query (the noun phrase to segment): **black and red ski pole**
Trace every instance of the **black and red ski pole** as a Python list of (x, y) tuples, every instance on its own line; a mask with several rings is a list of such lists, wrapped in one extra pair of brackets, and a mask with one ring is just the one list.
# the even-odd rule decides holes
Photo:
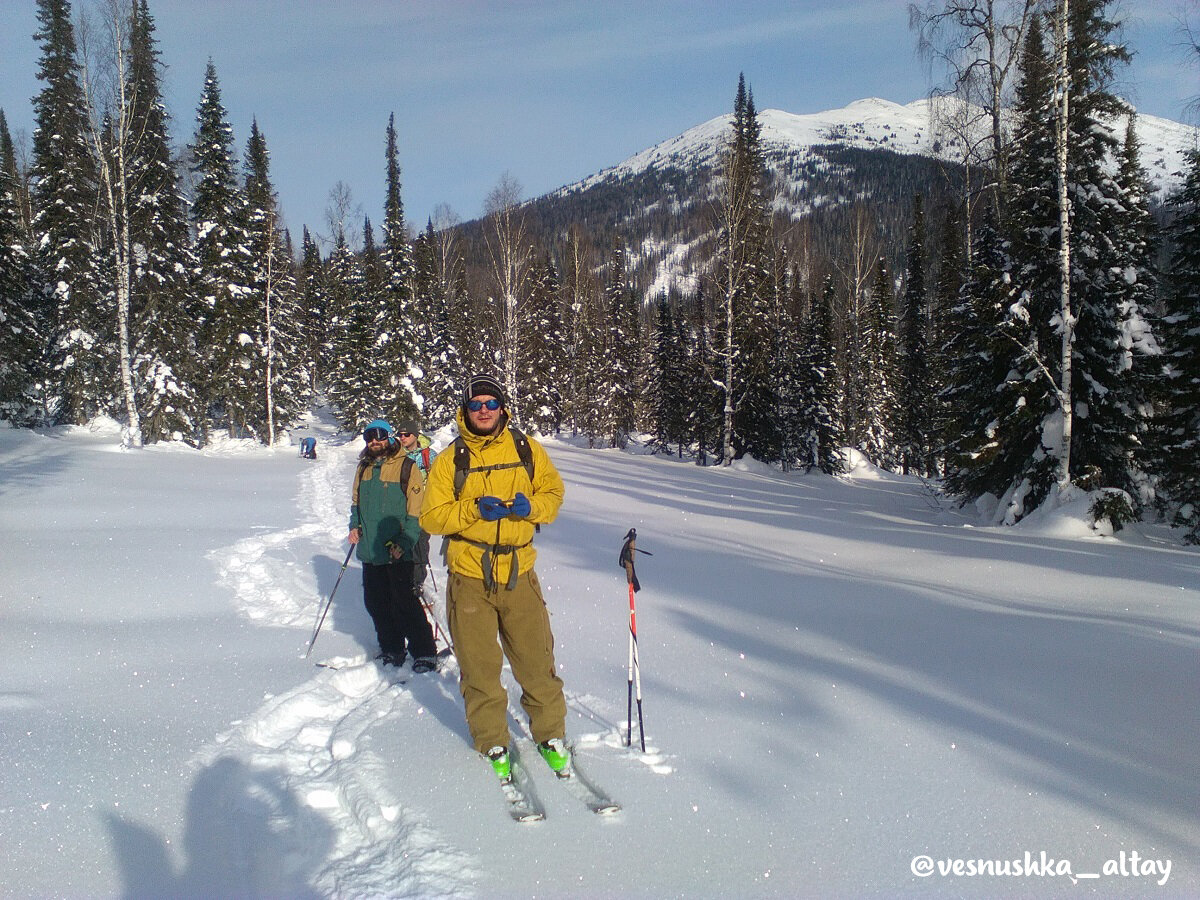
[(626, 746), (632, 746), (632, 713), (636, 686), (636, 698), (641, 751), (646, 752), (645, 741), (640, 673), (640, 660), (638, 651), (635, 594), (640, 588), (634, 565), (634, 557), (637, 552), (653, 556), (650, 552), (636, 549), (636, 529), (631, 528), (625, 537), (619, 559), (619, 565), (625, 570), (628, 584), (629, 612), (628, 694), (627, 711), (627, 737)]

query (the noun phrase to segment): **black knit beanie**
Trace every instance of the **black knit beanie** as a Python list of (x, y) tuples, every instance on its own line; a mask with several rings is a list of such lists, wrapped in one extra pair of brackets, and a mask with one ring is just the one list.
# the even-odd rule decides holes
[(492, 396), (500, 400), (502, 407), (507, 408), (507, 399), (499, 381), (491, 375), (477, 374), (470, 377), (462, 399), (463, 408), (465, 409), (467, 401), (477, 396)]

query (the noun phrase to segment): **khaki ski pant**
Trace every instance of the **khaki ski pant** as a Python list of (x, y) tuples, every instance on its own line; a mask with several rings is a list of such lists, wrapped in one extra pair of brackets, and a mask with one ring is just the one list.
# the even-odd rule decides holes
[(522, 691), (521, 703), (528, 716), (535, 742), (565, 737), (566, 706), (561, 679), (556, 675), (550, 620), (534, 570), (519, 575), (513, 590), (499, 586), (489, 593), (482, 580), (451, 572), (447, 587), (448, 624), (460, 670), (460, 690), (464, 699), (467, 722), (475, 748), (482, 753), (495, 746), (509, 746), (511, 739), (507, 720), (508, 694), (500, 679), (505, 656)]

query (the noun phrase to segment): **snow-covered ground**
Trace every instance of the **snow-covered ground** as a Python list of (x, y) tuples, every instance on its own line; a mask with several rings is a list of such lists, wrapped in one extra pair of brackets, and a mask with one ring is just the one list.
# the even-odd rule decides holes
[[(579, 759), (625, 809), (610, 819), (593, 816), (537, 763), (531, 770), (550, 817), (532, 826), (510, 822), (489, 768), (469, 747), (453, 665), (431, 676), (378, 669), (356, 563), (347, 571), (310, 660), (303, 652), (343, 560), (348, 486), (356, 447), (315, 419), (319, 460), (234, 442), (202, 452), (167, 445), (123, 453), (113, 430), (0, 431), (0, 895), (7, 897), (477, 897), (1200, 896), (1200, 656), (1200, 553), (1147, 526), (1100, 538), (1071, 520), (1007, 529), (979, 528), (917, 482), (861, 466), (848, 477), (786, 476), (752, 464), (729, 470), (548, 441), (568, 488), (562, 515), (537, 540)], [(628, 599), (617, 553), (627, 528), (639, 529), (639, 615), (647, 752), (624, 747)]]

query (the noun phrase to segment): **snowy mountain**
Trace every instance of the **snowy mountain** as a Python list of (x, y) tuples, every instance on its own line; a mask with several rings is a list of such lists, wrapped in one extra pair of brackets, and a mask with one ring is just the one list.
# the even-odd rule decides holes
[[(768, 161), (778, 167), (782, 160), (811, 157), (820, 153), (814, 148), (834, 146), (927, 156), (954, 162), (961, 156), (959, 139), (941, 132), (934, 120), (934, 101), (925, 98), (903, 105), (879, 98), (866, 98), (841, 108), (809, 114), (795, 114), (772, 108), (759, 113), (763, 145)], [(608, 179), (630, 177), (652, 169), (677, 168), (713, 168), (728, 139), (730, 115), (719, 116), (641, 152), (611, 168), (562, 189), (566, 192), (588, 189)], [(1142, 162), (1157, 192), (1180, 184), (1184, 151), (1196, 143), (1196, 130), (1181, 123), (1152, 116), (1138, 116), (1137, 131), (1142, 147)], [(1118, 135), (1123, 134), (1124, 121), (1117, 123)], [(975, 111), (975, 118), (983, 117), (982, 111)]]
[[(934, 127), (933, 101), (924, 98), (905, 105), (870, 97), (841, 108), (809, 114), (796, 114), (774, 109), (760, 111), (761, 139), (773, 186), (777, 213), (803, 223), (807, 251), (831, 259), (842, 258), (855, 202), (865, 202), (878, 229), (884, 255), (894, 267), (900, 263), (914, 193), (924, 195), (927, 211), (952, 198), (953, 184), (946, 176), (961, 156), (958, 138)], [(630, 263), (635, 283), (647, 302), (671, 287), (692, 291), (699, 281), (694, 258), (706, 259), (705, 244), (713, 236), (715, 181), (730, 126), (730, 114), (714, 118), (582, 180), (528, 203), (541, 233), (559, 236), (574, 223), (585, 223), (599, 248), (618, 241), (634, 249)], [(1195, 128), (1152, 116), (1138, 116), (1137, 128), (1142, 146), (1141, 160), (1158, 199), (1180, 183), (1184, 151), (1196, 144)], [(1113, 123), (1119, 137), (1124, 138), (1124, 120)], [(981, 111), (967, 110), (981, 120)]]

